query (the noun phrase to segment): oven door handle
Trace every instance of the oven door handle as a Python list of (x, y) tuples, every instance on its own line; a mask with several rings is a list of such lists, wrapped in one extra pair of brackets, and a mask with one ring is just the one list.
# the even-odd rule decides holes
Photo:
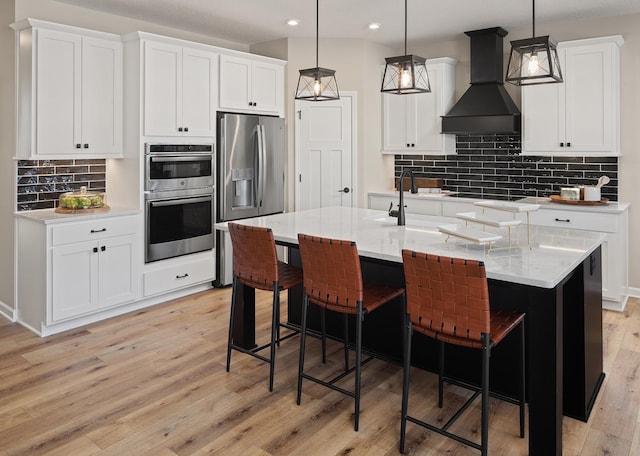
[(188, 198), (165, 200), (157, 201), (149, 201), (151, 207), (162, 207), (180, 205), (180, 204), (189, 203), (212, 202), (212, 196), (206, 196), (202, 197)]
[(151, 161), (160, 163), (173, 162), (182, 162), (195, 161), (199, 161), (205, 158), (211, 157), (211, 154), (201, 154), (203, 155), (180, 156), (163, 157), (157, 156), (151, 156)]

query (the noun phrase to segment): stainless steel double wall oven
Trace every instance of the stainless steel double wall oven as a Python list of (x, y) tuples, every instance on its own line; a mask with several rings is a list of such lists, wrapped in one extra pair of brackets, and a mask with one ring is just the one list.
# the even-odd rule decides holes
[(215, 152), (213, 144), (145, 144), (145, 263), (211, 249), (214, 245), (213, 221), (215, 216)]

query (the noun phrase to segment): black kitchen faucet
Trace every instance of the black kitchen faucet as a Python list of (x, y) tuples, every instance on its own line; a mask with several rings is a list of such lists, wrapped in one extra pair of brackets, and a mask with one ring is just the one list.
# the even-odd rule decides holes
[(399, 189), (399, 201), (398, 210), (392, 210), (393, 204), (391, 203), (390, 207), (388, 212), (389, 216), (398, 218), (398, 226), (405, 226), (405, 208), (403, 195), (404, 191), (404, 179), (405, 175), (409, 175), (411, 179), (411, 193), (413, 194), (417, 193), (417, 190), (415, 181), (415, 177), (413, 173), (409, 168), (404, 168), (400, 176)]

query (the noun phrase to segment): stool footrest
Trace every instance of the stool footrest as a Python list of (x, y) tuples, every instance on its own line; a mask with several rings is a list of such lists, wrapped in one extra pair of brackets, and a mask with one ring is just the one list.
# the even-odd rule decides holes
[[(354, 366), (346, 370), (329, 380), (322, 380), (305, 373), (302, 373), (302, 377), (306, 379), (327, 387), (334, 390), (342, 393), (350, 397), (355, 397), (355, 393), (335, 385), (336, 382), (344, 378), (351, 373), (355, 372), (356, 367)], [(370, 356), (361, 362), (361, 366), (363, 366), (376, 357)]]
[(432, 431), (445, 436), (476, 449), (481, 451), (481, 445), (464, 438), (458, 435), (447, 431), (418, 419), (407, 415), (406, 420), (419, 425)]
[(252, 356), (265, 362), (270, 363), (271, 360), (268, 358), (259, 354), (258, 352), (266, 348), (270, 347), (270, 344), (266, 344), (252, 349), (247, 349), (243, 347), (236, 345), (232, 343), (230, 345), (232, 349), (236, 350), (241, 352)]

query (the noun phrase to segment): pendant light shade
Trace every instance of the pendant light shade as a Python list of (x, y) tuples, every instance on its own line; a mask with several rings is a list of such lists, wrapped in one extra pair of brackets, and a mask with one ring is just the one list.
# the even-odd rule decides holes
[(506, 81), (519, 86), (549, 83), (561, 83), (563, 80), (557, 50), (557, 43), (549, 36), (535, 36), (535, 0), (532, 0), (533, 6), (533, 38), (511, 41), (512, 47), (507, 68)]
[(425, 58), (411, 54), (407, 55), (407, 0), (405, 0), (405, 30), (404, 43), (405, 55), (386, 58), (386, 64), (381, 88), (381, 92), (385, 93), (402, 94), (426, 93), (431, 92), (430, 84), (425, 62)]
[(335, 70), (318, 67), (318, 47), (319, 25), (318, 13), (319, 7), (319, 0), (316, 0), (316, 68), (303, 69), (299, 70), (300, 74), (296, 91), (295, 99), (313, 101), (336, 100), (340, 98), (336, 79), (335, 78)]

